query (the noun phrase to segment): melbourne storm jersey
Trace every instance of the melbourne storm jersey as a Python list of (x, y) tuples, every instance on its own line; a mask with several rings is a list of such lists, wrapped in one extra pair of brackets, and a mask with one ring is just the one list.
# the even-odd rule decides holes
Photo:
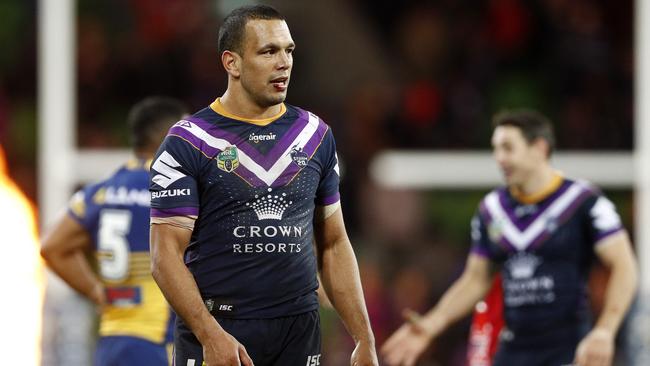
[(185, 256), (185, 261), (209, 309), (219, 317), (242, 318), (268, 318), (298, 314), (317, 309), (317, 294), (316, 260), (313, 247), (313, 222), (315, 206), (336, 203), (339, 199), (338, 186), (339, 180), (334, 138), (328, 126), (316, 116), (293, 106), (283, 105), (279, 115), (272, 119), (249, 121), (230, 115), (216, 102), (172, 127), (158, 152), (151, 170), (152, 218), (187, 216), (198, 217)]
[(472, 223), (473, 253), (487, 257), (501, 266), (503, 285), (504, 311), (506, 325), (513, 334), (527, 334), (564, 327), (577, 327), (585, 324), (588, 320), (586, 293), (587, 276), (594, 256), (594, 246), (602, 239), (623, 229), (613, 204), (589, 183), (582, 181), (573, 181), (556, 176), (555, 181), (547, 196), (535, 202), (524, 202), (514, 197), (507, 188), (495, 189), (484, 198)]
[(171, 340), (170, 328), (171, 324), (171, 310), (153, 279), (150, 270), (149, 241), (149, 207), (150, 195), (148, 191), (149, 179), (148, 162), (133, 159), (105, 181), (86, 187), (74, 195), (69, 206), (68, 214), (79, 222), (91, 236), (98, 262), (100, 276), (105, 286), (108, 303), (102, 310), (99, 333), (102, 336), (135, 336), (157, 343)]

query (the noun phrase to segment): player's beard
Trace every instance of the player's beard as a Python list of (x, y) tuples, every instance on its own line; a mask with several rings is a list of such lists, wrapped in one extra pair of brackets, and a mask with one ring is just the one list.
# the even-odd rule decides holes
[(263, 90), (256, 90), (256, 88), (248, 83), (248, 82), (245, 78), (241, 78), (240, 80), (243, 90), (247, 93), (254, 103), (263, 108), (268, 108), (279, 104), (285, 101), (286, 97), (286, 90), (282, 93), (277, 92), (273, 93), (266, 92), (261, 88), (259, 88)]

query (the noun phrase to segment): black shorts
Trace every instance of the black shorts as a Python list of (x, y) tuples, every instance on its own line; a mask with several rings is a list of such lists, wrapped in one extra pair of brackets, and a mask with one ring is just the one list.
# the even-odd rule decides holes
[(499, 342), (492, 366), (559, 366), (572, 365), (576, 349), (579, 342), (587, 333), (589, 325), (585, 323), (570, 323), (564, 325), (553, 327), (544, 331), (532, 332), (527, 332), (518, 336), (508, 337), (506, 327), (501, 332)]
[[(267, 319), (238, 319), (216, 318), (222, 328), (242, 343), (256, 366), (320, 366), (321, 340), (319, 314), (316, 310), (304, 314), (279, 318)], [(174, 366), (201, 366), (203, 362), (203, 351), (202, 346), (181, 319), (177, 317), (174, 335)]]
[(499, 344), (499, 348), (494, 358), (492, 366), (568, 366), (573, 364), (575, 350), (576, 348), (575, 344), (564, 345), (560, 345), (553, 347), (521, 349), (523, 348), (510, 349)]

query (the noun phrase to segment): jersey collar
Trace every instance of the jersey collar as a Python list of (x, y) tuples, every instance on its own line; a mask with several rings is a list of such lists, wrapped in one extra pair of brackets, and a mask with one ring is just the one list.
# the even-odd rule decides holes
[(555, 172), (554, 175), (548, 185), (537, 192), (530, 194), (526, 194), (522, 192), (515, 187), (511, 187), (510, 190), (511, 195), (518, 201), (525, 204), (534, 204), (539, 202), (543, 200), (560, 188), (564, 178), (559, 172)]
[(220, 101), (220, 98), (217, 98), (214, 102), (210, 104), (210, 108), (216, 113), (228, 118), (240, 121), (249, 123), (260, 126), (265, 126), (280, 118), (286, 111), (286, 107), (284, 103), (281, 104), (281, 108), (279, 113), (274, 116), (268, 118), (260, 119), (251, 119), (237, 116), (228, 112), (224, 107)]

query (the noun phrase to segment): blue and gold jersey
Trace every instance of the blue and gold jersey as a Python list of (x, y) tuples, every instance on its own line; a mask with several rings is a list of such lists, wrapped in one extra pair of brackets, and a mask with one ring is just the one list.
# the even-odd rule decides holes
[(285, 104), (279, 116), (266, 120), (244, 120), (226, 113), (217, 102), (172, 127), (158, 152), (151, 169), (152, 218), (183, 216), (198, 216), (185, 257), (185, 262), (210, 310), (222, 317), (237, 318), (270, 318), (298, 314), (317, 309), (317, 293), (316, 260), (313, 248), (313, 222), (315, 206), (336, 203), (339, 199), (339, 177), (334, 138), (327, 124), (311, 113)]
[(514, 334), (535, 334), (565, 327), (584, 328), (589, 319), (586, 287), (589, 270), (595, 256), (595, 247), (604, 238), (623, 229), (620, 219), (613, 204), (592, 185), (584, 181), (575, 181), (556, 176), (553, 184), (539, 200), (526, 200), (514, 195), (506, 188), (495, 189), (484, 198), (472, 223), (473, 253), (487, 257), (500, 265), (503, 280), (504, 314), (506, 325)]
[(149, 242), (149, 221), (150, 195), (148, 189), (148, 162), (133, 159), (105, 181), (85, 187), (73, 196), (69, 205), (68, 214), (79, 222), (87, 231), (92, 239), (98, 263), (99, 274), (106, 288), (108, 304), (102, 311), (99, 332), (100, 336), (135, 336), (157, 343), (162, 343), (170, 340), (171, 310), (153, 279), (150, 269)]

